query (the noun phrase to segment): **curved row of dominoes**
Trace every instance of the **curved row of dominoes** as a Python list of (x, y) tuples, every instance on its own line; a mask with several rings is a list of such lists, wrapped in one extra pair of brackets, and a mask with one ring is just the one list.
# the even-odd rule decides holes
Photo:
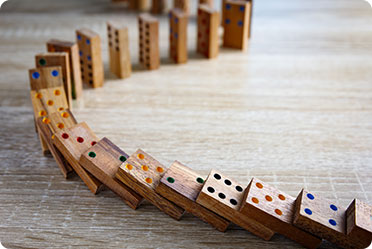
[[(130, 156), (106, 138), (99, 140), (86, 123), (78, 123), (69, 109), (71, 99), (81, 97), (81, 79), (94, 87), (102, 86), (104, 80), (99, 35), (87, 29), (77, 31), (77, 44), (53, 40), (49, 41), (47, 46), (50, 53), (36, 55), (37, 68), (30, 71), (31, 98), (34, 110), (35, 123), (44, 153), (50, 151), (65, 177), (75, 172), (95, 195), (104, 184), (115, 193), (129, 206), (134, 209), (139, 207), (144, 198), (174, 219), (179, 220), (186, 211), (206, 222), (223, 233), (231, 222), (268, 241), (277, 232), (309, 248), (317, 248), (324, 239), (346, 248), (365, 248), (370, 245), (372, 238), (372, 207), (356, 199), (346, 209), (305, 190), (294, 198), (256, 178), (252, 179), (248, 186), (239, 183), (213, 169), (206, 179), (176, 160), (168, 169), (151, 156), (140, 149)], [(108, 30), (110, 57), (110, 69), (120, 77), (128, 77), (131, 71), (127, 28), (117, 28), (109, 21)], [(159, 55), (157, 41), (158, 21), (148, 15), (139, 15), (140, 41), (140, 62), (150, 69), (156, 69), (159, 64)], [(186, 36), (187, 16), (181, 10), (172, 10), (170, 15), (171, 39), (170, 56), (178, 63), (187, 61)], [(198, 12), (198, 51), (205, 53), (207, 57), (215, 57), (219, 43), (203, 36), (214, 32), (218, 20), (208, 6), (200, 6)], [(239, 23), (240, 14), (234, 14), (225, 13), (225, 32), (235, 39), (240, 33), (240, 46), (248, 39), (247, 23), (229, 29), (232, 20)], [(226, 12), (235, 11), (245, 13), (249, 6), (248, 2), (238, 1), (226, 1)], [(224, 44), (232, 44), (226, 37)]]

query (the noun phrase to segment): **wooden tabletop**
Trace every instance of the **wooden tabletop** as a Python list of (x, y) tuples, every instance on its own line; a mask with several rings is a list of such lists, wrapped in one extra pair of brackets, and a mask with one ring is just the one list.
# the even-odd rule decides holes
[[(46, 51), (46, 41), (51, 38), (75, 40), (75, 29), (85, 26), (101, 34), (106, 75), (105, 86), (100, 89), (85, 89), (83, 99), (74, 103), (73, 113), (79, 121), (86, 121), (99, 137), (106, 136), (131, 155), (139, 147), (167, 166), (176, 159), (206, 176), (210, 169), (216, 169), (246, 185), (253, 175), (295, 197), (303, 187), (345, 206), (355, 197), (372, 204), (372, 8), (364, 0), (320, 0), (316, 1), (300, 0), (255, 0), (252, 38), (246, 52), (222, 48), (219, 57), (213, 60), (205, 59), (195, 53), (196, 37), (195, 14), (191, 17), (189, 27), (189, 63), (175, 66), (168, 59), (168, 21), (166, 13), (160, 17), (160, 41), (162, 61), (161, 69), (154, 71), (142, 71), (138, 66), (138, 47), (137, 14), (107, 0), (53, 0), (11, 0), (6, 3), (0, 13), (0, 233), (0, 240), (7, 248), (45, 248), (49, 247), (112, 248), (301, 248), (297, 244), (279, 235), (267, 243), (234, 225), (225, 233), (220, 233), (191, 215), (187, 215), (178, 223), (147, 203), (134, 212), (108, 189), (94, 196), (77, 176), (65, 181), (53, 159), (42, 155), (34, 127), (27, 70), (34, 67), (34, 54)], [(118, 80), (108, 72), (108, 56), (105, 22), (117, 19), (129, 27), (131, 53), (134, 71), (130, 79)], [(215, 7), (220, 8), (220, 2), (216, 0)]]

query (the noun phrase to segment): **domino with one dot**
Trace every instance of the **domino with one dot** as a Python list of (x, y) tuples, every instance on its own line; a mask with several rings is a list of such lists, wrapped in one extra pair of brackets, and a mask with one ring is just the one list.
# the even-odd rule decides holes
[(201, 205), (226, 219), (247, 230), (253, 234), (265, 240), (270, 240), (274, 233), (273, 231), (255, 220), (247, 216), (239, 211), (242, 203), (244, 192), (242, 185), (223, 175), (215, 170), (212, 170), (207, 178), (201, 191), (197, 198), (196, 202)]
[(190, 213), (213, 226), (219, 231), (224, 232), (227, 228), (229, 224), (227, 220), (207, 209), (196, 202), (197, 197), (202, 189), (205, 180), (198, 174), (186, 166), (177, 161), (175, 161), (165, 172), (156, 188), (156, 192), (178, 205)]
[(245, 191), (243, 199), (243, 203), (240, 209), (241, 213), (242, 213), (264, 225), (276, 232), (281, 234), (298, 243), (308, 248), (316, 248), (321, 244), (322, 240), (319, 238), (294, 226), (292, 223), (294, 215), (295, 201), (296, 199), (275, 188), (255, 178), (253, 178)]
[(127, 205), (133, 209), (136, 209), (141, 203), (143, 199), (140, 195), (135, 192), (129, 187), (125, 185), (121, 182), (117, 180), (115, 176), (121, 164), (126, 161), (129, 156), (107, 138), (103, 138), (93, 146), (81, 155), (79, 162), (84, 168), (104, 184), (122, 199)]
[(174, 219), (178, 220), (182, 217), (184, 210), (178, 206), (157, 193), (155, 189), (164, 173), (165, 167), (156, 160), (149, 155), (140, 149), (138, 149), (135, 153), (130, 156), (120, 167), (115, 177), (131, 188), (162, 211), (167, 214)]

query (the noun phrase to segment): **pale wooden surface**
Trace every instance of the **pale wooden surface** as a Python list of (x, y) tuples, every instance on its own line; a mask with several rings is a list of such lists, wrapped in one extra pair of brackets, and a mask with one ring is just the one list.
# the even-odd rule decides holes
[(372, 9), (364, 0), (314, 0), (265, 0), (255, 1), (252, 39), (247, 52), (222, 49), (218, 59), (209, 61), (195, 55), (195, 17), (191, 18), (189, 28), (190, 61), (180, 66), (168, 63), (168, 19), (166, 15), (161, 17), (160, 28), (162, 64), (160, 70), (150, 72), (138, 71), (138, 35), (136, 14), (112, 6), (108, 0), (62, 1), (10, 0), (0, 14), (0, 241), (10, 248), (82, 247), (103, 248), (133, 247), (140, 248), (212, 247), (225, 248), (300, 248), (296, 244), (279, 235), (267, 243), (233, 225), (226, 233), (221, 233), (189, 215), (178, 223), (148, 204), (134, 212), (108, 189), (95, 197), (77, 176), (65, 181), (52, 158), (43, 157), (34, 131), (27, 70), (34, 66), (34, 54), (45, 51), (45, 42), (51, 38), (75, 40), (75, 28), (88, 27), (101, 34), (105, 69), (108, 73), (107, 41), (105, 24), (107, 20), (118, 19), (129, 25), (131, 56), (135, 63), (132, 77), (122, 81), (107, 73), (104, 88), (85, 90), (82, 101), (74, 104), (77, 121), (86, 121), (99, 137), (106, 136), (131, 155), (139, 147), (167, 166), (176, 159), (205, 175), (214, 168), (246, 185), (253, 175), (294, 196), (304, 187), (346, 206), (355, 196), (372, 204), (372, 60)]

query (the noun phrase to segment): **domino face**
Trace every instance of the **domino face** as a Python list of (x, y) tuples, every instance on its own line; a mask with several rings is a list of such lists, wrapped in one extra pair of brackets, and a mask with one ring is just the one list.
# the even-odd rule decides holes
[(129, 46), (129, 41), (128, 30), (126, 27), (122, 27), (112, 22), (107, 22), (108, 43), (109, 47), (109, 53), (110, 69), (117, 77), (122, 78), (126, 78), (130, 76), (132, 69), (130, 57)]
[(103, 138), (103, 139), (89, 149), (81, 156), (79, 161), (82, 166), (94, 176), (109, 188), (115, 193), (129, 206), (134, 209), (135, 209), (139, 206), (143, 199), (141, 196), (125, 185), (116, 179), (115, 176), (121, 164), (127, 160), (128, 155), (114, 144), (107, 138)]
[(138, 193), (154, 205), (167, 214), (173, 218), (179, 220), (183, 214), (184, 210), (173, 203), (169, 201), (160, 195), (155, 191), (156, 186), (159, 184), (160, 178), (164, 175), (165, 167), (156, 160), (149, 155), (143, 151), (139, 149), (126, 160), (120, 167), (116, 176), (118, 179)]
[(138, 19), (139, 33), (139, 58), (140, 62), (145, 68), (149, 70), (153, 70), (158, 69), (160, 65), (159, 42), (159, 23), (157, 19), (146, 13), (139, 15)]
[(72, 42), (60, 40), (52, 39), (47, 42), (47, 48), (48, 52), (64, 52), (68, 53), (70, 65), (71, 90), (73, 99), (79, 99), (82, 95), (83, 90), (82, 85), (80, 66), (79, 54), (79, 50), (77, 44)]
[(170, 32), (170, 49), (169, 53), (172, 60), (177, 63), (186, 63), (188, 58), (187, 51), (187, 32), (188, 18), (187, 14), (179, 9), (172, 9), (169, 14)]
[(258, 236), (268, 241), (274, 234), (273, 231), (265, 226), (241, 213), (239, 210), (242, 203), (244, 192), (242, 185), (214, 170), (212, 170), (209, 175), (196, 201), (197, 203), (214, 212)]
[(35, 59), (36, 67), (41, 68), (39, 67), (60, 66), (61, 68), (61, 74), (63, 81), (63, 83), (67, 100), (70, 108), (71, 108), (72, 98), (71, 78), (70, 69), (70, 63), (68, 53), (62, 52), (56, 52), (54, 53), (48, 53), (36, 54)]
[(242, 205), (240, 211), (249, 217), (256, 220), (274, 231), (283, 235), (295, 241), (308, 248), (317, 248), (321, 243), (321, 239), (299, 229), (292, 224), (294, 214), (295, 202), (295, 198), (263, 182), (256, 178), (253, 178), (245, 191)]
[(88, 187), (94, 194), (98, 193), (102, 185), (101, 182), (85, 170), (79, 163), (80, 156), (94, 145), (97, 143), (98, 139), (92, 131), (85, 122), (76, 125), (70, 128), (59, 131), (54, 135), (53, 143), (63, 155), (75, 171)]
[(71, 167), (58, 149), (54, 146), (53, 141), (53, 135), (59, 131), (64, 129), (69, 128), (77, 124), (76, 120), (70, 110), (66, 109), (67, 110), (58, 111), (44, 117), (39, 117), (37, 120), (37, 125), (39, 130), (42, 137), (46, 142), (49, 149), (52, 155), (56, 161), (61, 171), (66, 179), (73, 171)]
[(30, 86), (31, 90), (38, 90), (46, 88), (63, 86), (63, 81), (61, 73), (62, 69), (59, 65), (54, 67), (47, 67), (31, 69), (29, 70), (29, 74)]
[(201, 4), (198, 9), (197, 26), (198, 24), (197, 30), (198, 34), (197, 35), (197, 51), (203, 55), (208, 58), (214, 58), (218, 56), (219, 50), (218, 36), (219, 18), (219, 12), (214, 10), (207, 5)]
[(166, 171), (160, 180), (160, 182), (156, 189), (157, 192), (166, 198), (202, 220), (210, 224), (218, 230), (224, 232), (227, 228), (230, 222), (225, 219), (196, 203), (196, 199), (200, 192), (204, 183), (204, 179), (198, 174), (179, 162), (175, 161)]
[(101, 44), (101, 40), (98, 34), (88, 29), (81, 29), (76, 31), (77, 43), (78, 43), (80, 60), (81, 69), (82, 81), (87, 84), (94, 88), (102, 87), (104, 82), (104, 73), (102, 57)]
[(250, 9), (251, 7), (250, 2), (245, 1), (227, 0), (223, 6), (224, 10), (224, 17), (223, 24), (224, 30), (223, 43), (225, 47), (235, 48), (243, 50), (247, 49), (248, 42), (248, 38), (250, 14)]

